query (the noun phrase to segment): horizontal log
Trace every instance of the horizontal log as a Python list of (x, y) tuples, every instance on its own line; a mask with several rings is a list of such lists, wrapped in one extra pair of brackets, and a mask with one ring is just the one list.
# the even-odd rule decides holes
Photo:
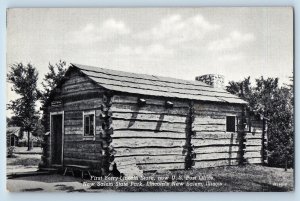
[[(73, 120), (65, 120), (64, 122), (64, 126), (69, 128), (72, 127), (83, 127), (83, 116), (81, 119)], [(96, 116), (96, 126), (97, 124), (96, 128), (98, 129), (101, 129), (102, 121), (98, 118)]]
[(144, 147), (146, 148), (134, 148), (136, 149), (130, 148), (115, 148), (116, 153), (115, 155), (116, 157), (121, 156), (136, 156), (140, 155), (142, 156), (147, 155), (151, 156), (158, 155), (183, 155), (183, 148), (179, 147), (175, 148), (164, 147), (162, 148), (156, 147), (158, 148), (150, 148)]
[(66, 126), (65, 124), (65, 129), (64, 130), (66, 134), (66, 131), (83, 131), (83, 126)]
[(238, 161), (234, 159), (231, 160), (229, 159), (225, 160), (221, 160), (211, 161), (196, 161), (194, 166), (192, 167), (195, 168), (205, 168), (214, 167), (223, 166), (238, 165)]
[(64, 152), (64, 157), (69, 158), (75, 159), (79, 159), (86, 160), (84, 159), (92, 160), (96, 160), (100, 159), (101, 155), (100, 153), (88, 153), (80, 152), (82, 153), (74, 152)]
[(69, 148), (64, 147), (64, 153), (83, 153), (81, 152), (87, 153), (98, 154), (102, 155), (102, 150), (100, 145), (98, 148), (91, 148), (89, 147), (85, 148), (87, 147), (77, 148), (73, 148), (67, 147)]
[(83, 128), (76, 130), (68, 130), (70, 129), (65, 130), (65, 136), (70, 135), (78, 135), (83, 136)]
[(122, 166), (135, 166), (137, 162), (134, 157), (127, 157), (127, 160), (123, 160), (122, 158), (115, 158), (114, 161), (117, 166), (117, 168), (120, 168)]
[(82, 119), (83, 112), (81, 111), (68, 111), (64, 112), (64, 119), (67, 120), (78, 120)]
[(177, 123), (157, 122), (136, 121), (124, 120), (113, 120), (112, 124), (112, 128), (113, 126), (114, 130), (127, 129), (141, 129), (159, 131), (166, 131), (181, 132), (185, 132), (186, 124)]
[(245, 135), (245, 139), (262, 139), (262, 137), (263, 137), (261, 133), (248, 133)]
[(65, 157), (64, 159), (64, 163), (65, 165), (69, 165), (73, 164), (78, 165), (89, 163), (101, 164), (102, 162), (100, 158), (96, 160), (86, 159), (78, 159)]
[(64, 103), (64, 109), (68, 111), (69, 109), (74, 111), (75, 110), (92, 110), (101, 108), (102, 102), (103, 101), (99, 98), (95, 98), (93, 99), (86, 99), (72, 102), (68, 102)]
[(83, 132), (79, 133), (81, 134), (68, 134), (64, 135), (64, 140), (67, 141), (73, 141), (71, 140), (75, 141), (78, 141), (83, 139)]
[(262, 145), (262, 139), (247, 139), (245, 143), (247, 145), (245, 146), (250, 145)]
[(62, 94), (66, 94), (75, 93), (87, 90), (96, 89), (100, 88), (99, 87), (99, 86), (92, 84), (94, 83), (88, 82), (80, 82), (82, 83), (73, 84), (75, 85), (62, 86)]
[(225, 119), (226, 117), (226, 115), (222, 113), (212, 112), (204, 111), (202, 112), (198, 113), (200, 112), (193, 113), (194, 119), (205, 119), (207, 118), (219, 120), (217, 119)]
[(250, 146), (252, 145), (248, 145), (245, 147), (245, 151), (254, 151), (261, 150), (262, 149), (262, 145), (258, 145)]
[(222, 114), (226, 116), (231, 115), (242, 116), (242, 110), (228, 110), (224, 108), (220, 107), (219, 108), (203, 109), (200, 110), (195, 108), (194, 112), (196, 115), (207, 114), (205, 115), (210, 114), (218, 114), (216, 113)]
[(115, 119), (132, 120), (142, 120), (155, 121), (166, 122), (181, 123), (185, 123), (187, 118), (183, 116), (172, 115), (162, 114), (149, 114), (147, 113), (145, 114), (137, 112), (122, 113), (114, 112), (112, 116), (114, 120)]
[(173, 139), (160, 139), (146, 138), (138, 139), (140, 138), (135, 139), (129, 138), (131, 139), (113, 139), (112, 143), (111, 143), (115, 148), (118, 147), (130, 147), (128, 148), (135, 147), (181, 147), (185, 144), (185, 140)]
[[(79, 135), (83, 135), (83, 126), (81, 125), (73, 126), (65, 125), (64, 134), (67, 135), (73, 134), (77, 135), (75, 134)], [(102, 131), (102, 127), (100, 126), (96, 126), (96, 135), (97, 135)]]
[(198, 147), (194, 148), (193, 152), (197, 154), (210, 153), (223, 153), (236, 152), (241, 150), (241, 148), (237, 145), (233, 146), (220, 146)]
[(192, 138), (195, 139), (236, 139), (240, 137), (237, 133), (220, 132), (195, 132), (195, 135), (192, 135)]
[[(65, 102), (72, 102), (77, 101), (90, 99), (97, 98), (100, 100), (103, 100), (103, 93), (104, 93), (103, 89), (90, 89), (88, 90), (84, 90), (79, 92), (75, 92), (62, 94), (57, 94), (54, 98), (54, 100), (62, 100)], [(77, 110), (72, 110), (72, 108), (68, 108), (68, 110), (65, 109), (64, 111), (79, 111)]]
[(244, 154), (244, 158), (255, 158), (259, 157), (257, 158), (262, 157), (261, 152), (259, 151), (253, 151), (249, 152), (251, 151), (246, 151)]
[(232, 139), (234, 140), (226, 139), (220, 139), (216, 140), (204, 139), (206, 140), (198, 139), (193, 139), (192, 141), (192, 145), (196, 146), (194, 147), (200, 146), (217, 145), (222, 145), (226, 146), (233, 145), (239, 145), (239, 140)]
[[(138, 102), (138, 98), (140, 97), (125, 95), (114, 95), (112, 98), (112, 102), (115, 103), (120, 103), (125, 104), (123, 103), (135, 104)], [(165, 106), (165, 103), (167, 99), (161, 98), (163, 99), (145, 98), (147, 104), (152, 105), (156, 105)], [(188, 102), (184, 101), (181, 101), (174, 100), (170, 101), (173, 102), (173, 106), (174, 108), (179, 107), (189, 107), (189, 106)]]
[(70, 82), (68, 83), (66, 82), (62, 84), (62, 87), (66, 88), (67, 87), (78, 86), (79, 84), (79, 86), (86, 83), (91, 84), (91, 82), (90, 81), (85, 79), (80, 79), (82, 80), (76, 80), (76, 82)]
[[(103, 140), (100, 135), (101, 134), (96, 134), (95, 136), (95, 140), (93, 136), (85, 136), (82, 134), (71, 134), (69, 135), (65, 135), (64, 140), (65, 143), (73, 143), (77, 142), (90, 143), (98, 143), (102, 141), (103, 141)], [(71, 137), (68, 136), (73, 136)]]
[(161, 138), (180, 139), (186, 139), (186, 134), (184, 133), (166, 132), (162, 132), (144, 131), (126, 130), (115, 130), (113, 136), (112, 134), (112, 138)]
[(238, 112), (222, 111), (199, 111), (195, 110), (193, 114), (196, 116), (203, 116), (203, 117), (207, 116), (215, 118), (226, 118), (226, 116), (233, 116), (242, 117), (242, 112)]
[(194, 109), (200, 111), (209, 111), (207, 110), (216, 111), (220, 111), (224, 110), (228, 111), (237, 112), (242, 111), (243, 107), (239, 105), (232, 105), (224, 104), (208, 103), (195, 103), (194, 105)]
[(83, 126), (83, 119), (81, 115), (81, 119), (73, 120), (75, 119), (69, 120), (65, 120), (64, 123), (65, 126)]
[(226, 124), (226, 120), (225, 116), (224, 118), (212, 118), (208, 116), (204, 117), (205, 116), (200, 117), (198, 116), (194, 118), (193, 124), (198, 125), (204, 125), (217, 124), (224, 125)]
[[(74, 111), (65, 111), (64, 114), (64, 118), (65, 122), (67, 120), (82, 120), (83, 118), (83, 111), (81, 110), (78, 110)], [(98, 116), (99, 118), (102, 112), (100, 109), (96, 109), (95, 111), (96, 115), (96, 119)]]
[(221, 132), (226, 131), (226, 126), (224, 125), (193, 125), (192, 128), (193, 131), (203, 132), (207, 132), (211, 131), (216, 132)]
[(167, 164), (151, 164), (139, 165), (137, 166), (145, 172), (150, 171), (167, 170), (181, 170), (185, 169), (185, 163), (169, 163)]
[(59, 98), (58, 99), (66, 100), (65, 102), (81, 100), (85, 100), (89, 98), (97, 98), (102, 99), (103, 93), (104, 93), (102, 89), (98, 88), (82, 89), (78, 88), (81, 90), (76, 91), (61, 93), (55, 97)]
[(64, 149), (72, 149), (70, 150), (75, 149), (77, 149), (79, 151), (88, 150), (86, 149), (93, 150), (94, 150), (98, 152), (101, 148), (101, 146), (100, 141), (86, 141), (80, 140), (82, 141), (65, 141), (64, 144)]
[(214, 112), (195, 112), (193, 113), (194, 119), (197, 119), (210, 118), (215, 119), (224, 119), (226, 118), (226, 114)]
[(164, 155), (159, 155), (155, 156), (137, 156), (121, 157), (117, 157), (114, 159), (120, 162), (127, 161), (133, 159), (135, 160), (137, 165), (142, 164), (149, 164), (156, 163), (154, 164), (163, 163), (168, 163), (181, 162), (185, 162), (185, 156), (171, 155), (166, 156)]
[(230, 153), (214, 153), (200, 154), (196, 154), (196, 159), (195, 157), (196, 162), (198, 160), (208, 160), (223, 159), (227, 159), (231, 158), (232, 159), (240, 158), (241, 157), (240, 153), (236, 152), (232, 152)]
[(246, 163), (253, 164), (259, 164), (263, 163), (262, 160), (262, 158), (247, 158), (246, 161)]
[(90, 82), (90, 80), (88, 78), (78, 74), (76, 75), (75, 73), (74, 75), (70, 75), (69, 79), (67, 79), (64, 83), (64, 85), (71, 85), (83, 82)]
[(139, 106), (137, 104), (131, 105), (116, 103), (115, 103), (111, 106), (111, 110), (114, 112), (138, 112), (142, 113), (161, 114), (173, 114), (186, 116), (188, 112), (188, 108), (170, 108), (168, 109), (162, 106), (151, 105)]

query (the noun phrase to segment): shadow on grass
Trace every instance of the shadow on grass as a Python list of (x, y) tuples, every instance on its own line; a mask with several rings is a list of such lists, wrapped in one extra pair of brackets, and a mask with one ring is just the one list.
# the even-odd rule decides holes
[(39, 175), (23, 177), (19, 177), (11, 179), (12, 180), (19, 180), (37, 182), (53, 183), (66, 182), (81, 182), (80, 178), (70, 177), (71, 176), (66, 176), (55, 174), (51, 175)]
[(29, 189), (24, 189), (21, 191), (26, 192), (31, 192), (42, 191), (45, 189), (41, 188), (33, 188)]
[(72, 186), (63, 185), (59, 184), (60, 185), (55, 185), (56, 189), (56, 190), (70, 192), (86, 192), (86, 190), (82, 189), (76, 189)]

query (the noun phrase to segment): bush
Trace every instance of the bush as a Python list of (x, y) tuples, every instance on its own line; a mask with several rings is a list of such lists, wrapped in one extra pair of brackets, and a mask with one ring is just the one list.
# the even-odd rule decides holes
[(15, 146), (9, 146), (11, 147), (7, 147), (7, 157), (13, 157), (14, 156), (15, 148), (16, 150)]

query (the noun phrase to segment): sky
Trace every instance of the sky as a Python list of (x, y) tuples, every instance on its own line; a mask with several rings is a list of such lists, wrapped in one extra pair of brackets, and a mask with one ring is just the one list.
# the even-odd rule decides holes
[[(54, 64), (61, 60), (71, 63), (75, 63), (131, 72), (171, 77), (189, 80), (194, 80), (196, 76), (214, 73), (224, 75), (226, 83), (231, 80), (238, 81), (249, 76), (253, 79), (261, 76), (268, 77), (279, 77), (281, 83), (287, 83), (293, 74), (293, 9), (288, 7), (258, 8), (216, 8), (210, 8), (97, 8), (93, 9), (39, 8), (8, 9), (7, 16), (7, 72), (12, 64), (21, 62), (25, 64), (29, 62), (39, 70), (40, 83), (48, 69), (49, 62)], [(7, 86), (7, 102), (17, 97), (10, 89), (11, 85)]]

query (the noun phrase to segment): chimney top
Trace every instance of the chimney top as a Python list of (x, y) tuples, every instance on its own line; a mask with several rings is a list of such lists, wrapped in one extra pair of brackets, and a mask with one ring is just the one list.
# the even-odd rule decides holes
[(224, 77), (223, 75), (215, 74), (207, 74), (205, 75), (197, 76), (195, 79), (195, 80), (204, 82), (205, 83), (215, 88), (224, 88)]

